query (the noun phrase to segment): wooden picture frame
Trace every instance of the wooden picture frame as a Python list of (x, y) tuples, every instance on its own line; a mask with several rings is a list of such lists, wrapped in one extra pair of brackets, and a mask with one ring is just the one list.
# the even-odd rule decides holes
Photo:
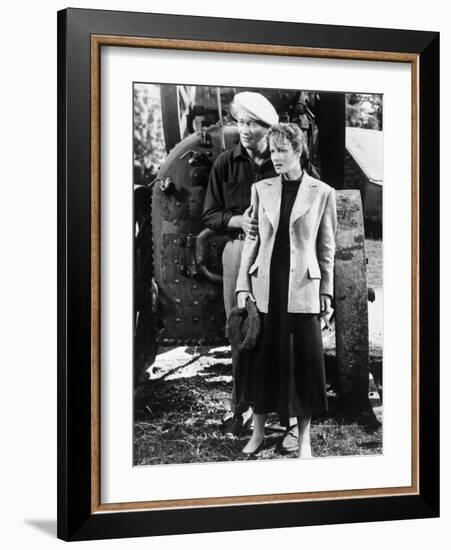
[[(398, 519), (436, 517), (439, 513), (439, 351), (438, 341), (439, 283), (439, 225), (439, 33), (430, 32), (335, 26), (75, 9), (58, 12), (58, 476), (58, 537), (67, 540), (77, 540), (296, 526)], [(410, 64), (412, 71), (411, 93), (412, 107), (412, 320), (412, 482), (410, 487), (319, 493), (229, 497), (132, 503), (102, 504), (100, 497), (100, 218), (100, 53), (103, 46), (130, 47), (356, 60), (398, 62)]]

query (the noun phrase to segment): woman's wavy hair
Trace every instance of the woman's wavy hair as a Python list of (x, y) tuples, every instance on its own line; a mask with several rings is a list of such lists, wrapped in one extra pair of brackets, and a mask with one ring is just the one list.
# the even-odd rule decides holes
[(300, 163), (302, 168), (307, 168), (309, 164), (309, 153), (306, 141), (303, 132), (296, 123), (279, 123), (278, 124), (272, 125), (269, 130), (267, 135), (268, 143), (269, 145), (271, 139), (275, 142), (287, 140), (291, 143), (294, 151), (299, 151), (300, 157)]

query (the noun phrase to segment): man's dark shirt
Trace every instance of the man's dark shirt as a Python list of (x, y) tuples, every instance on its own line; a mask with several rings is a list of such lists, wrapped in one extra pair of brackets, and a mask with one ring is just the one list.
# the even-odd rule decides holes
[(258, 165), (253, 162), (240, 142), (234, 149), (227, 151), (218, 156), (212, 167), (205, 199), (202, 218), (205, 225), (218, 233), (225, 233), (231, 216), (241, 215), (250, 206), (251, 187), (253, 183), (276, 175), (270, 156), (269, 149), (265, 152), (263, 164)]

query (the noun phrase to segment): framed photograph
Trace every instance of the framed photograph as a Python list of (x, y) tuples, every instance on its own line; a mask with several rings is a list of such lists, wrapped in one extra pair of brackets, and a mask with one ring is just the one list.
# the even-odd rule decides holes
[(438, 205), (439, 111), (439, 33), (429, 32), (75, 9), (58, 12), (58, 331), (58, 536), (65, 541), (432, 517), (439, 515)]

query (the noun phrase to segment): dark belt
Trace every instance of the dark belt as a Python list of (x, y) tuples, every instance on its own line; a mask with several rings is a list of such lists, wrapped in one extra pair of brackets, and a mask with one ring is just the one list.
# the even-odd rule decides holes
[(230, 236), (231, 240), (245, 240), (246, 235), (245, 234), (244, 232), (240, 231), (235, 231), (231, 233), (230, 232)]

